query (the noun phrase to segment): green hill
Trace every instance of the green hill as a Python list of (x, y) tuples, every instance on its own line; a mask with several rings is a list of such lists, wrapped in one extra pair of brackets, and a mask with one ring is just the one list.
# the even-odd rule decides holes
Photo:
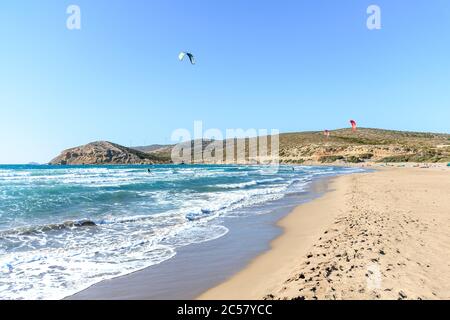
[[(450, 134), (444, 134), (400, 131), (366, 128), (359, 128), (355, 133), (350, 129), (331, 130), (329, 138), (320, 131), (285, 133), (279, 135), (279, 158), (281, 163), (294, 164), (339, 163), (380, 162), (450, 162)], [(173, 145), (154, 145), (129, 148), (108, 142), (95, 142), (86, 145), (69, 149), (64, 151), (49, 163), (56, 164), (129, 164), (170, 163)], [(245, 161), (252, 163), (259, 163), (261, 158), (251, 158), (249, 154), (250, 140), (254, 143), (256, 138), (245, 139)], [(212, 142), (204, 140), (201, 147), (196, 150), (192, 147), (191, 159), (194, 159), (194, 152), (200, 153)], [(226, 150), (223, 150), (224, 155), (222, 163), (226, 161)], [(224, 146), (230, 143), (232, 141), (224, 141)], [(206, 161), (199, 161), (203, 163), (213, 163)], [(192, 140), (191, 146), (195, 145)]]
[(330, 131), (330, 136), (326, 137), (322, 132), (309, 132), (280, 134), (280, 157), (283, 162), (298, 162), (315, 161), (325, 163), (331, 163), (336, 161), (351, 162), (373, 161), (378, 162), (441, 162), (450, 161), (450, 134), (443, 134), (399, 131), (364, 128), (359, 128), (355, 133), (350, 129), (342, 129)]

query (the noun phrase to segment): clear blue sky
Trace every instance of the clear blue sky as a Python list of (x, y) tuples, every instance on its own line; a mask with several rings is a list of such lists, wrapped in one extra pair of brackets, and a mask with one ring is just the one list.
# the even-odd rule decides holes
[[(282, 132), (341, 128), (347, 126), (350, 118), (356, 119), (361, 126), (420, 131), (450, 132), (450, 2), (446, 0), (353, 0), (294, 0), (290, 1), (234, 0), (221, 1), (203, 0), (153, 0), (149, 1), (101, 0), (42, 1), (2, 0), (0, 6), (0, 163), (47, 162), (63, 149), (97, 140), (107, 140), (126, 145), (138, 145), (169, 142), (172, 131), (178, 128), (192, 128), (194, 120), (202, 120), (206, 128), (275, 128)], [(71, 4), (80, 5), (82, 15), (82, 29), (76, 32), (66, 29), (66, 7)], [(378, 4), (382, 11), (382, 30), (371, 31), (366, 28), (366, 10), (369, 4)], [(197, 66), (179, 62), (177, 56), (180, 50), (189, 50), (197, 56)]]

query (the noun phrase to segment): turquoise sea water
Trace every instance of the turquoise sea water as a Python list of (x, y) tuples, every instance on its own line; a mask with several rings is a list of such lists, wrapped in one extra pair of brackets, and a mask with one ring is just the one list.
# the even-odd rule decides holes
[(266, 205), (282, 199), (288, 195), (304, 192), (312, 181), (318, 177), (362, 171), (358, 169), (330, 167), (301, 167), (281, 166), (277, 172), (262, 166), (157, 165), (149, 167), (137, 166), (0, 166), (0, 299), (59, 299), (79, 291), (102, 280), (119, 276), (162, 262), (174, 256), (179, 247), (215, 239), (226, 234), (229, 230), (221, 224), (225, 219), (257, 214), (270, 214), (272, 209)]

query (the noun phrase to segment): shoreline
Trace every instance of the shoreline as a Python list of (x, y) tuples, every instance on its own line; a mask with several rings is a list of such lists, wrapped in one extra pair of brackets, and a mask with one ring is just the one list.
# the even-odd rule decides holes
[[(165, 261), (125, 275), (101, 281), (92, 285), (85, 289), (64, 298), (65, 300), (104, 299), (194, 299), (204, 291), (221, 283), (243, 268), (254, 258), (269, 250), (269, 243), (275, 238), (280, 235), (282, 231), (277, 222), (289, 213), (293, 208), (302, 203), (307, 203), (323, 196), (329, 188), (329, 181), (335, 177), (316, 177), (306, 189), (298, 194), (289, 195), (285, 198), (264, 204), (261, 208), (255, 210), (270, 210), (269, 214), (259, 214), (235, 218), (225, 218), (222, 224), (230, 231), (225, 235), (214, 240), (178, 248), (177, 253), (174, 257)], [(244, 241), (247, 246), (241, 246)]]
[[(334, 197), (339, 196), (336, 192), (337, 185), (344, 178), (350, 177), (355, 174), (341, 176), (329, 178), (328, 181), (327, 191), (320, 197), (309, 202), (298, 205), (289, 213), (275, 223), (283, 231), (279, 236), (271, 241), (269, 250), (260, 254), (256, 257), (244, 268), (228, 279), (217, 286), (209, 289), (197, 297), (197, 299), (204, 300), (248, 300), (261, 299), (265, 294), (268, 288), (274, 287), (283, 280), (282, 274), (288, 274), (290, 268), (284, 262), (291, 261), (300, 255), (303, 255), (320, 235), (323, 228), (319, 223), (319, 219), (326, 223), (331, 223), (334, 215), (328, 216), (322, 211), (318, 216), (314, 216), (303, 214), (303, 210), (307, 210), (311, 207), (316, 207), (318, 203), (325, 206), (333, 201)], [(303, 228), (291, 228), (291, 224), (301, 223)], [(299, 246), (290, 246), (291, 242), (299, 243)], [(270, 280), (267, 280), (267, 275), (273, 275)]]
[(409, 167), (380, 167), (374, 172), (346, 175), (332, 178), (330, 185), (331, 190), (322, 197), (298, 206), (276, 224), (284, 230), (282, 234), (270, 243), (270, 250), (256, 257), (243, 269), (222, 283), (203, 292), (197, 299), (217, 300), (276, 299), (448, 299), (450, 295), (450, 268), (445, 257), (450, 255), (450, 236), (447, 231), (450, 226), (449, 200), (450, 180), (450, 170), (442, 166), (430, 166), (419, 168)]

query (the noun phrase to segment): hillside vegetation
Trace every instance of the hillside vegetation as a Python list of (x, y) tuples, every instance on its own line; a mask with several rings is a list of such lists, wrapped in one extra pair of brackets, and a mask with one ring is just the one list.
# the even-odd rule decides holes
[[(450, 162), (450, 135), (429, 133), (396, 131), (389, 130), (361, 128), (354, 132), (350, 129), (342, 129), (331, 131), (328, 138), (320, 131), (308, 132), (286, 133), (279, 135), (279, 158), (281, 163), (302, 164), (322, 163), (326, 164), (339, 163), (382, 162)], [(255, 144), (255, 138), (245, 140), (245, 153), (246, 161), (257, 163), (260, 159), (251, 157), (249, 152), (250, 140)], [(161, 149), (157, 152), (166, 156), (170, 156), (171, 148)], [(227, 157), (226, 146), (231, 141), (224, 141), (223, 161), (226, 162)], [(194, 152), (201, 152), (193, 149), (191, 159), (195, 159)], [(269, 155), (271, 141), (269, 136), (268, 143)], [(203, 151), (208, 144), (203, 142)]]
[(361, 128), (354, 132), (350, 129), (343, 129), (331, 131), (328, 138), (321, 132), (288, 133), (280, 135), (280, 159), (284, 162), (303, 162), (312, 161), (324, 163), (332, 163), (337, 161), (354, 163), (366, 161), (377, 162), (441, 162), (450, 161), (450, 135), (429, 133), (409, 132)]
[[(363, 128), (359, 128), (355, 133), (350, 129), (342, 129), (331, 131), (329, 138), (319, 131), (311, 132), (285, 133), (279, 135), (279, 159), (281, 163), (292, 164), (312, 164), (319, 163), (326, 164), (372, 162), (450, 162), (450, 134), (443, 134), (399, 131)], [(100, 141), (66, 150), (49, 163), (54, 164), (137, 164), (170, 163), (173, 145), (156, 145), (128, 148), (110, 142)], [(212, 141), (203, 141), (200, 148), (192, 148), (190, 161), (201, 163), (225, 163), (236, 162), (236, 155), (227, 161), (227, 155), (226, 146), (238, 140), (224, 141), (223, 159), (220, 161), (202, 160), (201, 154)], [(251, 143), (258, 144), (257, 138), (245, 139), (245, 161), (252, 163), (264, 162), (263, 158), (253, 156), (249, 151)], [(271, 140), (269, 136), (268, 140), (269, 156)], [(191, 147), (195, 143), (191, 141)]]

